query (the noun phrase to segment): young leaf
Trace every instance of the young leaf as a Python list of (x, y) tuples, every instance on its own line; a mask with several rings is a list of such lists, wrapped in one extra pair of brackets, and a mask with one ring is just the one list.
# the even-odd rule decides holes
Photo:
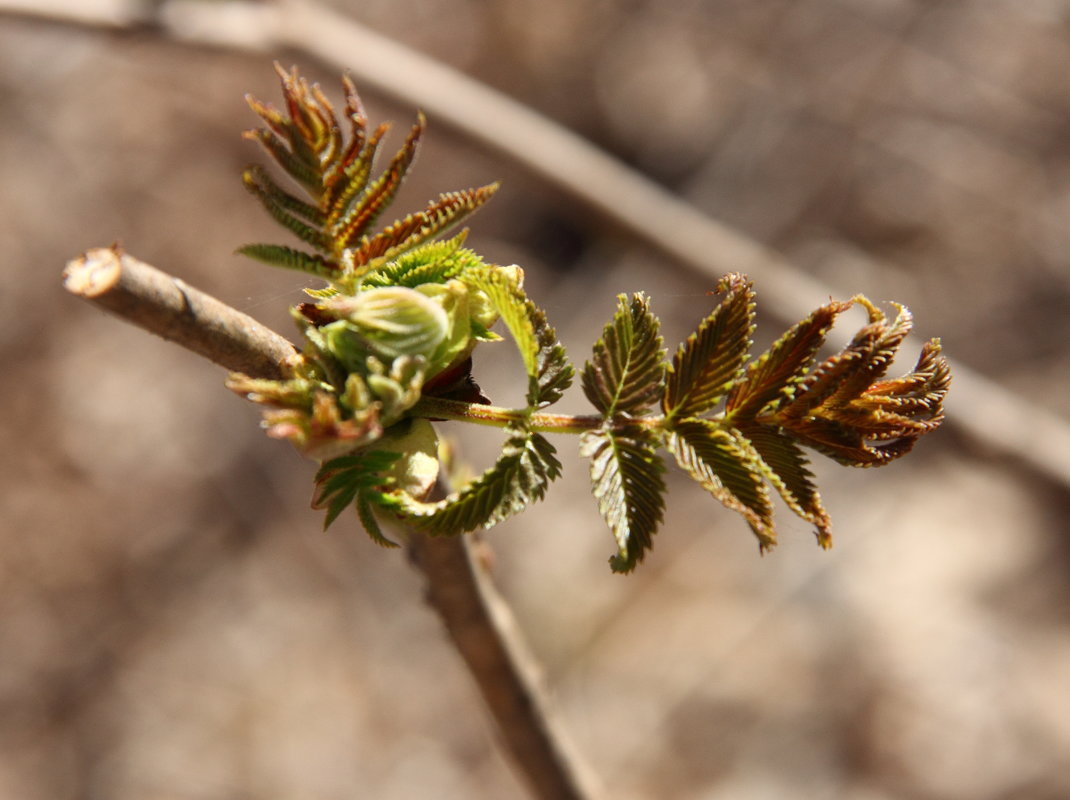
[(810, 367), (829, 330), (838, 315), (850, 307), (851, 303), (833, 302), (816, 309), (809, 317), (791, 328), (763, 354), (748, 366), (743, 376), (729, 391), (726, 401), (726, 421), (740, 423), (761, 413), (766, 406), (778, 400), (782, 402), (789, 400)]
[(662, 404), (665, 415), (670, 418), (697, 417), (711, 410), (728, 390), (739, 375), (745, 361), (753, 328), (754, 296), (751, 283), (740, 274), (729, 274), (719, 283), (718, 290), (728, 292), (721, 302), (678, 349), (669, 368)]
[(542, 498), (550, 482), (560, 475), (560, 464), (554, 455), (555, 449), (543, 436), (520, 427), (510, 427), (508, 438), (496, 463), (463, 489), (436, 503), (422, 502), (405, 493), (393, 492), (382, 496), (380, 503), (432, 535), (454, 535), (494, 525)]
[(307, 223), (289, 209), (298, 201), (274, 185), (263, 172), (253, 167), (243, 174), (244, 184), (249, 191), (256, 196), (267, 211), (276, 221), (299, 238), (324, 253), (330, 253), (332, 248), (329, 237), (313, 223)]
[(473, 251), (461, 248), (468, 233), (463, 232), (449, 240), (428, 242), (402, 254), (398, 258), (368, 272), (361, 283), (361, 288), (399, 286), (414, 288), (425, 283), (444, 283), (451, 278), (457, 277), (469, 267), (484, 265), (482, 261)]
[(831, 546), (831, 520), (821, 501), (805, 456), (800, 446), (790, 437), (773, 428), (755, 425), (743, 428), (740, 433), (759, 455), (763, 475), (778, 491), (785, 502), (792, 511), (815, 526), (815, 531), (819, 544), (826, 549)]
[(618, 554), (609, 560), (615, 572), (629, 572), (636, 567), (652, 544), (652, 538), (663, 518), (665, 486), (663, 478), (664, 466), (657, 454), (655, 437), (648, 430), (636, 426), (625, 429), (590, 431), (581, 438), (581, 455), (591, 459), (590, 471), (594, 494), (601, 514), (609, 526), (618, 543)]
[(390, 128), (389, 123), (382, 123), (362, 144), (354, 159), (344, 164), (337, 163), (328, 166), (324, 176), (325, 190), (320, 202), (327, 212), (325, 227), (332, 230), (342, 217), (349, 212), (359, 196), (366, 190), (380, 145)]
[(384, 534), (378, 520), (375, 515), (376, 501), (382, 494), (375, 490), (362, 490), (356, 495), (355, 505), (359, 520), (371, 539), (381, 546), (389, 548), (397, 547), (399, 545)]
[(477, 210), (497, 191), (498, 183), (479, 188), (443, 194), (423, 211), (412, 214), (388, 226), (372, 237), (363, 237), (359, 245), (353, 248), (351, 258), (354, 266), (392, 261), (401, 255), (441, 235)]
[(769, 549), (776, 544), (772, 506), (767, 488), (763, 480), (759, 456), (747, 442), (732, 431), (724, 428), (712, 421), (692, 418), (679, 421), (674, 426), (668, 444), (679, 465), (720, 502), (744, 517), (759, 540), (761, 550)]
[(235, 252), (255, 259), (272, 266), (301, 271), (329, 280), (336, 276), (338, 272), (338, 266), (328, 259), (317, 254), (312, 254), (282, 245), (258, 244), (249, 244), (240, 248)]
[(925, 345), (914, 372), (895, 380), (880, 380), (887, 370), (899, 345), (910, 329), (911, 318), (908, 311), (901, 307), (896, 320), (889, 324), (883, 314), (864, 298), (856, 298), (870, 311), (870, 323), (860, 331), (844, 351), (825, 360), (802, 382), (790, 401), (758, 421), (767, 425), (778, 426), (802, 443), (850, 466), (877, 466), (885, 464), (909, 452), (919, 437), (939, 426), (943, 417), (942, 404), (948, 390), (950, 376), (946, 360), (941, 356), (939, 342), (934, 340)]
[(349, 248), (358, 240), (392, 201), (406, 174), (408, 169), (415, 157), (419, 140), (425, 128), (425, 119), (420, 115), (418, 121), (384, 173), (366, 188), (358, 201), (336, 221), (329, 225), (328, 230), (338, 249)]
[(587, 362), (581, 376), (583, 391), (590, 402), (608, 418), (622, 412), (636, 417), (646, 412), (664, 392), (665, 352), (659, 330), (659, 320), (650, 312), (648, 299), (643, 293), (632, 295), (630, 302), (625, 295), (618, 295), (618, 309), (612, 321), (605, 326), (602, 337), (594, 346), (592, 360)]
[(527, 308), (535, 331), (538, 350), (535, 379), (529, 382), (529, 388), (526, 399), (530, 408), (540, 408), (556, 402), (570, 385), (574, 374), (574, 369), (557, 337), (555, 330), (547, 320), (545, 312), (527, 300)]
[[(259, 143), (262, 147), (293, 181), (303, 188), (313, 197), (317, 197), (321, 190), (321, 176), (317, 164), (310, 164), (305, 160), (297, 157), (285, 140), (271, 130), (259, 129), (247, 131), (243, 134), (244, 138)], [(260, 107), (256, 100), (249, 100), (255, 111)]]
[(534, 409), (556, 401), (571, 383), (573, 369), (543, 311), (534, 305), (511, 275), (500, 268), (485, 266), (466, 270), (460, 278), (474, 288), (484, 292), (500, 315), (513, 338), (529, 378), (528, 401), (529, 407)]
[(381, 451), (363, 451), (353, 455), (341, 456), (325, 462), (315, 476), (316, 491), (311, 506), (316, 509), (326, 509), (324, 527), (325, 531), (348, 506), (354, 503), (360, 491), (383, 485), (382, 473), (387, 470), (401, 457), (400, 453)]

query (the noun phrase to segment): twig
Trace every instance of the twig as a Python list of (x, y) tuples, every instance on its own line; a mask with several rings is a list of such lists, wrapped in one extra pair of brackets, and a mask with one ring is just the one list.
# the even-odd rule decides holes
[(501, 597), (474, 555), (466, 537), (431, 537), (415, 535), (408, 538), (409, 559), (427, 576), (427, 600), (439, 613), (447, 631), (468, 664), (489, 707), (493, 710), (508, 750), (522, 766), (537, 798), (596, 798), (594, 777), (573, 751), (554, 714), (548, 713), (540, 670), (529, 652), (508, 605)]
[[(426, 576), (426, 600), (437, 611), (493, 714), (507, 748), (537, 797), (547, 800), (583, 800), (596, 797), (591, 776), (564, 737), (538, 677), (539, 672), (508, 607), (489, 580), (485, 570), (472, 559), (467, 537), (432, 538), (411, 530), (407, 534), (410, 561)], [(263, 378), (282, 377), (281, 365), (296, 352), (291, 342), (240, 312), (173, 277), (114, 248), (100, 248), (70, 262), (64, 272), (64, 287), (73, 293), (122, 318), (232, 370)]]
[[(628, 231), (635, 238), (695, 272), (716, 280), (726, 271), (745, 271), (761, 285), (766, 308), (783, 319), (799, 319), (836, 291), (799, 271), (776, 252), (712, 219), (678, 197), (578, 137), (513, 100), (436, 61), (366, 29), (350, 18), (308, 0), (201, 2), (194, 0), (157, 0), (154, 13), (131, 0), (95, 0), (94, 9), (62, 0), (0, 0), (0, 12), (82, 25), (93, 24), (114, 28), (143, 26), (150, 21), (171, 37), (189, 42), (261, 51), (289, 46), (350, 72), (361, 82), (425, 111), (506, 156)], [(946, 405), (949, 425), (956, 426), (983, 448), (1006, 456), (1066, 488), (1070, 486), (1070, 423), (965, 366), (952, 362), (956, 380)]]
[(167, 274), (112, 247), (94, 249), (69, 262), (63, 274), (64, 286), (71, 293), (92, 301), (109, 312), (198, 354), (232, 371), (269, 378), (283, 378), (282, 364), (296, 353), (294, 345), (280, 335), (204, 293)]

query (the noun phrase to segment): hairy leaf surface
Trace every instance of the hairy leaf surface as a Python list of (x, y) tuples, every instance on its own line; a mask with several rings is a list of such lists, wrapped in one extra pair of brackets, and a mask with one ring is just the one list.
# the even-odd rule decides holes
[(384, 228), (381, 232), (370, 237), (366, 235), (353, 250), (351, 257), (354, 265), (360, 265), (389, 262), (403, 254), (445, 233), (480, 208), (498, 190), (498, 183), (479, 188), (443, 194), (423, 211), (414, 213)]
[(237, 249), (238, 253), (276, 267), (300, 271), (329, 280), (337, 275), (338, 270), (337, 265), (328, 259), (317, 254), (312, 254), (282, 245), (260, 244), (250, 244)]
[(590, 402), (607, 417), (623, 412), (634, 416), (646, 413), (664, 392), (665, 352), (657, 318), (650, 312), (648, 299), (641, 292), (629, 299), (624, 295), (618, 295), (618, 307), (613, 319), (604, 328), (602, 338), (595, 344), (592, 359), (587, 362), (581, 375), (583, 391)]
[(679, 465), (720, 502), (744, 517), (759, 540), (762, 550), (777, 544), (773, 523), (773, 510), (757, 454), (750, 445), (733, 431), (726, 429), (711, 421), (693, 418), (679, 421), (674, 427), (668, 444)]
[(555, 456), (555, 449), (543, 436), (520, 427), (513, 427), (498, 459), (493, 466), (461, 490), (436, 503), (421, 502), (404, 493), (392, 493), (383, 497), (383, 504), (422, 529), (434, 535), (455, 535), (494, 525), (542, 498), (550, 482), (560, 475), (560, 465)]
[(700, 416), (711, 410), (728, 390), (740, 373), (746, 358), (753, 326), (754, 295), (750, 282), (740, 275), (731, 273), (719, 285), (717, 289), (728, 292), (721, 302), (678, 349), (669, 368), (662, 404), (666, 417)]
[(804, 378), (836, 317), (852, 304), (833, 302), (819, 308), (806, 319), (794, 326), (748, 366), (743, 376), (732, 388), (726, 400), (727, 419), (744, 421), (757, 415), (768, 405), (776, 401), (790, 400), (795, 389)]
[(635, 568), (652, 545), (652, 539), (663, 518), (665, 486), (663, 478), (664, 466), (656, 451), (656, 438), (649, 432), (637, 426), (626, 429), (585, 432), (581, 440), (581, 455), (590, 459), (590, 472), (594, 494), (601, 514), (617, 540), (618, 552), (611, 560), (613, 571), (628, 572)]

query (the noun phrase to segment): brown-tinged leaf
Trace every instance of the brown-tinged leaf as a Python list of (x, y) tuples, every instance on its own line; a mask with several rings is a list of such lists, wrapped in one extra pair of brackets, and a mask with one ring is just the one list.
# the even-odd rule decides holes
[(838, 315), (850, 307), (851, 303), (832, 302), (817, 309), (807, 318), (790, 329), (765, 352), (748, 366), (742, 378), (733, 386), (726, 399), (726, 419), (738, 425), (759, 414), (771, 403), (789, 400), (811, 366), (818, 351)]
[(668, 370), (662, 406), (667, 418), (697, 417), (709, 411), (716, 405), (738, 377), (746, 359), (753, 327), (754, 295), (750, 281), (741, 275), (733, 273), (723, 278), (717, 290), (728, 292), (721, 302), (678, 349)]
[(818, 542), (825, 548), (831, 547), (831, 519), (823, 506), (805, 456), (800, 446), (790, 437), (772, 428), (758, 425), (743, 428), (740, 432), (743, 437), (760, 457), (764, 476), (777, 490), (790, 509), (799, 516), (814, 525)]
[(375, 221), (385, 208), (393, 199), (415, 157), (420, 137), (426, 126), (422, 113), (404, 143), (383, 174), (366, 188), (357, 203), (328, 229), (338, 249), (351, 247)]
[(773, 522), (773, 509), (757, 453), (735, 431), (726, 428), (711, 420), (690, 418), (675, 422), (669, 441), (669, 448), (676, 458), (678, 464), (723, 505), (741, 514), (757, 537), (762, 551), (776, 545), (776, 538)]

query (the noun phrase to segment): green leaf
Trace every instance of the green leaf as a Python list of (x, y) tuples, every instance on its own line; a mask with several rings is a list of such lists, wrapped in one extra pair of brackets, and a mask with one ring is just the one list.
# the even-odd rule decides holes
[(663, 410), (668, 418), (699, 416), (711, 410), (728, 390), (741, 372), (750, 343), (750, 335), (753, 329), (754, 295), (750, 282), (738, 274), (729, 274), (718, 285), (718, 291), (727, 291), (727, 295), (678, 349), (668, 370), (665, 392), (662, 401)]
[(530, 408), (538, 408), (556, 401), (570, 384), (574, 372), (552, 326), (548, 323), (545, 313), (530, 301), (512, 274), (503, 269), (489, 266), (467, 269), (460, 279), (474, 288), (483, 291), (498, 312), (513, 338), (529, 378), (527, 399)]
[(530, 408), (540, 408), (556, 402), (570, 385), (574, 374), (574, 369), (557, 337), (555, 330), (548, 322), (544, 311), (527, 300), (527, 305), (536, 335), (538, 350), (536, 373), (533, 381), (529, 381), (527, 401)]
[(414, 287), (427, 283), (444, 283), (450, 279), (459, 276), (467, 267), (483, 265), (482, 259), (472, 251), (461, 248), (467, 233), (463, 232), (449, 240), (428, 242), (403, 254), (395, 260), (385, 263), (366, 274), (361, 284), (361, 288), (381, 286), (399, 286)]
[(307, 253), (287, 246), (266, 244), (249, 244), (240, 248), (235, 252), (255, 259), (272, 266), (305, 272), (328, 280), (338, 275), (338, 266), (322, 255)]
[(676, 458), (678, 464), (723, 505), (743, 516), (757, 537), (763, 551), (777, 544), (773, 523), (773, 510), (758, 454), (735, 432), (709, 420), (691, 418), (678, 421), (673, 427), (669, 442), (669, 448)]
[(632, 296), (630, 302), (625, 295), (618, 295), (618, 308), (612, 321), (605, 326), (602, 337), (594, 346), (592, 360), (586, 363), (581, 376), (584, 393), (590, 402), (606, 416), (624, 413), (637, 416), (647, 412), (664, 391), (665, 352), (657, 318), (651, 313), (646, 295), (640, 293)]
[(436, 503), (425, 503), (397, 491), (383, 496), (383, 504), (422, 529), (434, 535), (454, 535), (492, 526), (521, 511), (543, 497), (550, 482), (561, 474), (553, 446), (543, 436), (520, 427), (510, 427), (501, 454), (495, 464), (463, 489)]
[(355, 502), (358, 494), (365, 490), (380, 487), (391, 482), (382, 475), (401, 457), (400, 453), (383, 451), (363, 451), (356, 454), (334, 458), (324, 463), (315, 476), (316, 491), (311, 506), (316, 509), (326, 509), (324, 529), (328, 528), (344, 510)]
[(615, 572), (629, 572), (636, 567), (652, 544), (652, 538), (663, 518), (665, 506), (664, 497), (666, 489), (663, 478), (664, 466), (656, 451), (656, 440), (652, 433), (637, 426), (619, 430), (602, 430), (585, 433), (581, 440), (581, 455), (590, 459), (590, 472), (594, 493), (600, 512), (617, 540), (618, 552), (610, 561)]
[(838, 315), (850, 307), (852, 303), (832, 302), (817, 309), (807, 318), (790, 329), (765, 352), (748, 366), (742, 378), (733, 386), (726, 399), (726, 421), (739, 423), (755, 417), (774, 401), (784, 402), (790, 400), (812, 364), (827, 334)]
[(385, 536), (374, 512), (375, 508), (379, 504), (380, 492), (364, 490), (358, 493), (355, 502), (357, 513), (362, 525), (372, 540), (381, 546), (389, 548), (399, 547), (397, 543)]

